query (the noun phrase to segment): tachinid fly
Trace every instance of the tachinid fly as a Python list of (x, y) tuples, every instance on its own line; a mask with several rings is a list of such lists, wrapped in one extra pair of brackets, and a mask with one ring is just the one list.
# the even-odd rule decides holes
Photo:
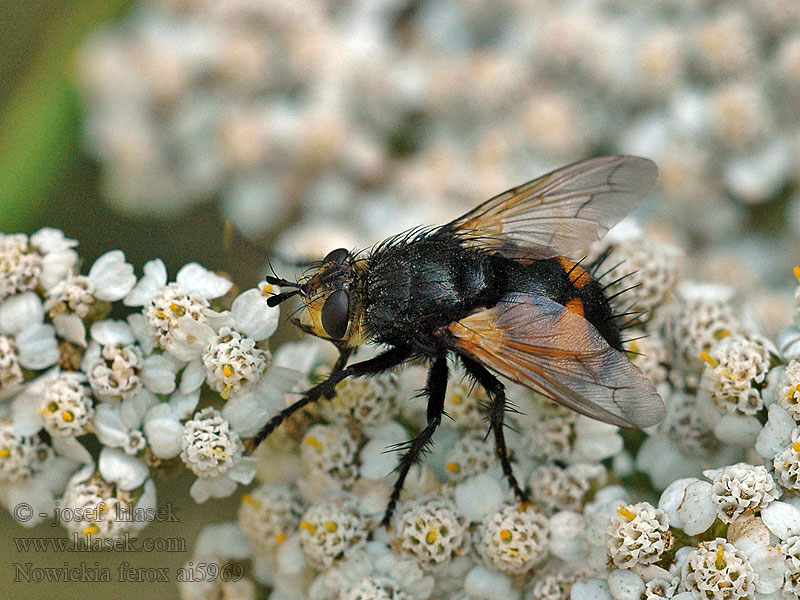
[[(341, 356), (328, 377), (270, 420), (251, 442), (257, 445), (295, 411), (324, 397), (332, 397), (336, 383), (346, 378), (378, 374), (410, 360), (424, 360), (430, 365), (424, 392), (427, 397), (427, 425), (415, 438), (399, 446), (404, 452), (383, 522), (388, 525), (410, 467), (418, 461), (442, 419), (448, 377), (447, 356), (453, 354), (473, 380), (487, 390), (489, 401), (489, 425), (505, 476), (520, 500), (527, 498), (512, 472), (502, 427), (507, 403), (504, 386), (498, 375), (521, 384), (580, 413), (617, 426), (641, 428), (655, 425), (665, 416), (664, 406), (653, 386), (624, 354), (619, 326), (601, 285), (590, 273), (570, 259), (606, 233), (654, 187), (658, 170), (651, 160), (629, 156), (610, 156), (577, 162), (502, 193), (443, 226), (402, 233), (358, 254), (342, 249), (332, 250), (313, 273), (297, 282), (267, 276), (268, 283), (294, 288), (267, 299), (271, 307), (298, 294), (306, 307), (296, 324), (304, 331), (335, 343)], [(374, 358), (347, 365), (353, 348), (368, 342), (384, 344), (389, 348)]]

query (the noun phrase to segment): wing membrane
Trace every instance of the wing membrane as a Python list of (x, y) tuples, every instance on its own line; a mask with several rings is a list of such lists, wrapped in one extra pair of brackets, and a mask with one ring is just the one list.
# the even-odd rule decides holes
[(518, 294), (509, 296), (492, 308), (481, 311), (449, 325), (456, 350), (469, 356), (501, 375), (537, 391), (549, 398), (589, 417), (622, 427), (649, 427), (661, 421), (665, 414), (663, 403), (649, 380), (620, 352), (610, 347), (593, 325), (579, 315), (544, 296)]
[(632, 211), (654, 186), (658, 175), (656, 165), (648, 159), (630, 156), (608, 156), (574, 163), (498, 195), (445, 226), (455, 229), (466, 239), (487, 247), (522, 246), (539, 248), (546, 255), (576, 255), (588, 245), (601, 237), (627, 214)]

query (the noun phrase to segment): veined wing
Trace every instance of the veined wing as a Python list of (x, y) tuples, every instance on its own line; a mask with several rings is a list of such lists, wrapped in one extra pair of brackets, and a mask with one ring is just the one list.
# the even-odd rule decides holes
[(657, 166), (648, 159), (630, 156), (608, 156), (581, 161), (559, 169), (498, 195), (443, 227), (455, 229), (467, 241), (490, 248), (519, 247), (536, 249), (541, 257), (557, 255), (574, 256), (604, 234), (637, 206), (653, 188), (658, 176)]
[(517, 294), (509, 296), (492, 308), (481, 311), (449, 325), (455, 350), (472, 358), (497, 373), (541, 393), (550, 399), (592, 418), (622, 427), (643, 428), (657, 424), (666, 416), (663, 402), (651, 383), (623, 353), (610, 347), (594, 326), (577, 313), (544, 296)]

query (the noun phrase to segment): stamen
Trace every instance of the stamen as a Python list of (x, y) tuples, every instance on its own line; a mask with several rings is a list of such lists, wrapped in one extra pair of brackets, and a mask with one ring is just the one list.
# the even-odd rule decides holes
[(624, 517), (629, 520), (633, 520), (635, 518), (635, 514), (626, 507), (624, 505), (620, 505), (617, 510), (618, 514), (622, 515)]
[(714, 359), (708, 352), (705, 351), (701, 353), (700, 358), (708, 364), (713, 367), (714, 367), (718, 366), (719, 362)]
[(717, 570), (721, 570), (725, 568), (726, 564), (724, 560), (724, 547), (720, 545), (717, 549), (715, 566)]

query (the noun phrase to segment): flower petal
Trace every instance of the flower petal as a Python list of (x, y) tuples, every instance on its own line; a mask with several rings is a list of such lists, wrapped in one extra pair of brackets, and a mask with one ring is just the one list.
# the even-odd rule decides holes
[(183, 287), (188, 290), (197, 293), (207, 299), (213, 299), (221, 296), (227, 293), (233, 285), (232, 282), (206, 269), (198, 263), (193, 262), (185, 265), (181, 268), (176, 277), (176, 281)]
[(52, 319), (57, 335), (63, 339), (74, 344), (82, 347), (86, 347), (86, 330), (82, 319), (76, 313), (64, 313), (62, 314), (56, 314)]
[(149, 469), (143, 461), (127, 454), (115, 448), (104, 447), (101, 452), (98, 463), (99, 472), (108, 483), (116, 483), (121, 490), (132, 490), (140, 487), (149, 476)]
[(167, 284), (167, 272), (166, 267), (161, 259), (154, 259), (144, 264), (144, 275), (139, 281), (133, 289), (123, 300), (123, 304), (127, 306), (143, 306), (150, 302), (157, 292)]
[(0, 304), (0, 333), (9, 335), (13, 335), (32, 325), (43, 323), (44, 315), (44, 311), (41, 299), (36, 293), (29, 291), (9, 297)]
[(130, 326), (124, 321), (107, 319), (93, 323), (90, 329), (90, 335), (93, 340), (102, 345), (124, 345), (133, 344), (136, 340)]
[(25, 368), (33, 370), (40, 370), (56, 364), (60, 358), (60, 351), (55, 336), (55, 330), (51, 325), (40, 324), (29, 327), (19, 333), (15, 338), (18, 348), (18, 363)]
[(250, 289), (239, 295), (234, 301), (231, 308), (231, 312), (236, 321), (235, 329), (250, 338), (259, 341), (267, 338), (273, 334), (278, 327), (280, 312), (278, 307), (270, 308), (266, 303), (266, 299), (258, 289)]
[(136, 283), (136, 278), (133, 271), (133, 266), (126, 262), (124, 253), (120, 250), (112, 250), (99, 257), (92, 266), (87, 276), (95, 286), (94, 296), (101, 300), (110, 302), (122, 299), (133, 289)]

